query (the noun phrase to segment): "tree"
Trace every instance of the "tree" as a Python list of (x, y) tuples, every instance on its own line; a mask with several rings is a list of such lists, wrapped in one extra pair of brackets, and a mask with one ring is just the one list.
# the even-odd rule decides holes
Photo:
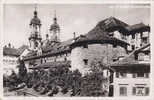
[(82, 78), (81, 89), (81, 96), (106, 96), (105, 92), (107, 91), (105, 90), (103, 90), (102, 85), (106, 83), (106, 79), (107, 78), (103, 77), (103, 71), (106, 66), (107, 65), (102, 63), (102, 59), (95, 59), (91, 64), (90, 69), (90, 73), (89, 73)]
[(18, 72), (19, 80), (22, 82), (26, 82), (27, 76), (27, 69), (26, 69), (24, 61), (19, 59), (18, 62), (19, 60), (19, 65), (17, 66), (19, 69), (19, 74)]

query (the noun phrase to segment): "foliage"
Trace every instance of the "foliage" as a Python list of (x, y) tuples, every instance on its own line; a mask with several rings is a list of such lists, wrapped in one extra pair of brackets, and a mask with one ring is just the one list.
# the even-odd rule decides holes
[(104, 94), (104, 90), (102, 88), (102, 83), (107, 81), (101, 76), (103, 76), (101, 72), (95, 72), (97, 73), (92, 73), (88, 74), (85, 76), (83, 78), (81, 86), (81, 96), (106, 96)]
[[(65, 94), (69, 91), (71, 91), (71, 96), (105, 96), (105, 90), (102, 89), (102, 83), (107, 81), (105, 79), (103, 76), (102, 69), (102, 68), (104, 65), (96, 60), (90, 67), (91, 67), (91, 71), (89, 74), (82, 76), (82, 75), (79, 71), (79, 70), (72, 71), (70, 70), (69, 69), (70, 66), (56, 66), (51, 68), (47, 70), (43, 69), (36, 69), (31, 72), (27, 73), (27, 72), (25, 69), (24, 63), (21, 62), (20, 67), (20, 71), (19, 75), (21, 75), (20, 77), (24, 77), (24, 79), (26, 75), (26, 80), (24, 80), (28, 88), (32, 88), (36, 91), (40, 93), (42, 95), (47, 94), (48, 96), (52, 96), (57, 93), (60, 92), (64, 94)], [(13, 77), (12, 79), (14, 79)], [(18, 78), (20, 79), (22, 78)]]
[(25, 80), (26, 82), (27, 76), (27, 69), (26, 69), (24, 61), (19, 59), (19, 65), (17, 66), (19, 70), (19, 71), (18, 75), (20, 80), (24, 82)]

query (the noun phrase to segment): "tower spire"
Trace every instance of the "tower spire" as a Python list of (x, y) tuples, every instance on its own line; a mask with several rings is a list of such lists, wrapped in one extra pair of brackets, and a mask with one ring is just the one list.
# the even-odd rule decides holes
[(34, 13), (34, 17), (37, 17), (37, 4), (35, 4), (34, 9), (35, 7)]
[(60, 40), (60, 27), (58, 23), (57, 22), (56, 10), (54, 10), (53, 20), (53, 24), (50, 26), (50, 30), (51, 36), (50, 36), (53, 41), (59, 42)]
[(41, 35), (41, 20), (38, 18), (37, 13), (37, 4), (35, 4), (34, 7), (34, 17), (31, 19), (30, 24), (31, 33), (29, 39), (30, 44), (30, 48), (33, 50), (35, 50), (39, 47), (41, 46), (41, 38), (42, 40)]
[(54, 10), (54, 23), (58, 23), (57, 22), (56, 10)]

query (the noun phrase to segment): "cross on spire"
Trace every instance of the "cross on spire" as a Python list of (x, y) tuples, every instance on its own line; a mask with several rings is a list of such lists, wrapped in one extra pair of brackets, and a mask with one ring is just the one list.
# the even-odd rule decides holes
[(37, 11), (37, 4), (35, 4), (35, 11)]
[(56, 10), (54, 10), (54, 16), (56, 19)]
[(54, 12), (54, 23), (57, 23), (56, 11), (55, 9)]

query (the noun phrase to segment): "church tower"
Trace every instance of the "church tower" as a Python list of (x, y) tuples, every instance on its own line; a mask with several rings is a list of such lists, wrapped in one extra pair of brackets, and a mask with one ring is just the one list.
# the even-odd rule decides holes
[(55, 12), (53, 20), (53, 23), (50, 27), (49, 32), (50, 30), (50, 40), (54, 42), (60, 42), (60, 27), (58, 23), (57, 23), (56, 10)]
[(29, 25), (30, 25), (31, 34), (30, 35), (29, 39), (30, 45), (30, 49), (35, 51), (36, 50), (40, 47), (41, 47), (41, 39), (42, 41), (41, 34), (41, 22), (37, 15), (37, 10), (35, 6), (34, 16), (31, 20)]

